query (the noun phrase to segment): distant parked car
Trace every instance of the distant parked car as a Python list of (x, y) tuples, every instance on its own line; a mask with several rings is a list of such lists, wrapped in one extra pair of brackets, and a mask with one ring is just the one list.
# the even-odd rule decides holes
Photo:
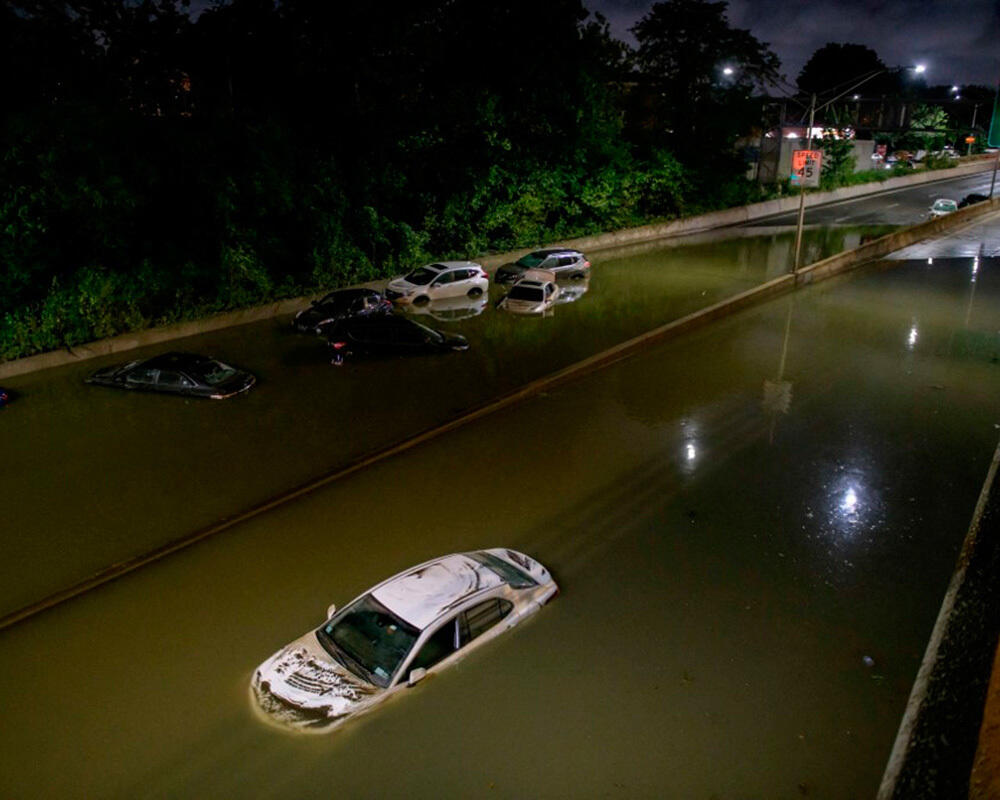
[(442, 322), (453, 322), (477, 316), (483, 312), (488, 304), (489, 299), (487, 294), (482, 294), (475, 297), (469, 297), (465, 295), (431, 300), (427, 303), (415, 304), (409, 304), (402, 306), (403, 311), (408, 314), (426, 316)]
[(477, 297), (487, 292), (489, 285), (488, 275), (479, 263), (467, 261), (450, 261), (431, 264), (420, 267), (405, 276), (390, 281), (385, 292), (386, 297), (398, 304), (419, 304), (442, 298), (461, 296)]
[(929, 210), (929, 217), (932, 219), (946, 215), (957, 211), (958, 206), (955, 200), (943, 198), (936, 199)]
[(325, 732), (385, 701), (391, 695), (457, 663), (466, 654), (530, 617), (558, 593), (558, 587), (545, 567), (517, 550), (499, 548), (444, 556), (410, 568), (375, 586), (338, 611), (334, 605), (327, 610), (327, 622), (277, 651), (254, 671), (250, 687), (256, 705), (268, 720), (293, 729)]
[(497, 302), (497, 307), (511, 313), (528, 315), (541, 314), (549, 310), (555, 303), (560, 293), (560, 288), (555, 282), (555, 274), (550, 270), (533, 269), (524, 271), (523, 277), (516, 281), (507, 294)]
[(392, 315), (343, 320), (333, 324), (324, 329), (329, 345), (333, 352), (332, 363), (339, 365), (347, 358), (360, 355), (413, 355), (468, 350), (468, 341), (462, 335), (440, 332), (400, 315)]
[(364, 288), (351, 288), (331, 292), (318, 301), (313, 301), (309, 308), (304, 309), (296, 314), (293, 320), (293, 325), (298, 331), (319, 333), (322, 327), (342, 318), (367, 316), (371, 314), (391, 313), (393, 308), (392, 303), (383, 295), (375, 290)]
[(494, 280), (498, 283), (512, 283), (521, 278), (528, 269), (542, 269), (551, 271), (560, 277), (566, 276), (581, 279), (587, 275), (591, 265), (584, 255), (578, 251), (564, 248), (554, 248), (535, 251), (524, 256), (517, 261), (503, 265), (495, 273)]
[(196, 354), (171, 352), (142, 361), (132, 361), (119, 365), (102, 368), (86, 379), (87, 383), (117, 388), (175, 394), (216, 399), (223, 399), (248, 391), (256, 382), (255, 376), (211, 358)]
[(958, 204), (958, 209), (964, 208), (970, 205), (985, 201), (989, 199), (986, 195), (976, 193), (972, 193), (965, 196)]

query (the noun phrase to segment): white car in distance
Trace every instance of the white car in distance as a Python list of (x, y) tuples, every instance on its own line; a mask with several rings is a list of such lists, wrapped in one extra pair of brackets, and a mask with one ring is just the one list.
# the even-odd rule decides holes
[(560, 288), (556, 282), (556, 276), (551, 270), (531, 269), (525, 272), (523, 277), (517, 280), (506, 295), (498, 301), (497, 307), (514, 314), (534, 315), (546, 313), (554, 306), (560, 294)]
[(958, 210), (958, 205), (955, 200), (944, 198), (937, 198), (930, 208), (928, 214), (929, 218), (932, 219), (950, 214)]
[(546, 568), (529, 557), (511, 549), (499, 548), (440, 557), (399, 573), (366, 592), (339, 611), (331, 605), (326, 623), (280, 649), (255, 670), (250, 686), (256, 706), (269, 722), (300, 731), (326, 732), (431, 674), (450, 666), (472, 650), (531, 616), (558, 593), (558, 587)]
[(487, 292), (489, 285), (488, 275), (480, 264), (469, 261), (447, 261), (422, 266), (403, 276), (390, 281), (385, 291), (385, 296), (396, 304), (422, 304), (432, 300), (465, 295), (469, 297), (477, 297)]

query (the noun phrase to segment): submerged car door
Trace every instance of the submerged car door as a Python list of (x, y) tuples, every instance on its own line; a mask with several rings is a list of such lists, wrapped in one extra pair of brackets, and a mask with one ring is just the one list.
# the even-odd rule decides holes
[(456, 271), (446, 271), (438, 275), (431, 284), (429, 295), (433, 298), (440, 298), (453, 296), (456, 292), (461, 293), (460, 287), (456, 289), (455, 279), (456, 275)]
[(512, 603), (502, 598), (492, 598), (480, 602), (463, 612), (451, 617), (428, 636), (406, 669), (401, 678), (404, 682), (411, 671), (422, 668), (429, 671), (460, 651), (495, 627), (503, 619), (509, 615), (513, 607)]

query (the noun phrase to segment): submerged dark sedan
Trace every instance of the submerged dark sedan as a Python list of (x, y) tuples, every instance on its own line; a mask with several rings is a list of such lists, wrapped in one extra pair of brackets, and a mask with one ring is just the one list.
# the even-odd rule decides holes
[(358, 355), (403, 355), (468, 350), (468, 341), (461, 335), (440, 332), (402, 316), (394, 315), (345, 320), (334, 324), (325, 330), (329, 344), (333, 351), (332, 362), (340, 365), (346, 357)]
[(131, 390), (141, 390), (217, 399), (224, 399), (249, 390), (256, 382), (255, 376), (208, 357), (196, 354), (172, 352), (160, 355), (144, 361), (133, 361), (99, 370), (86, 379), (87, 383)]
[(352, 288), (331, 292), (295, 315), (292, 324), (298, 331), (321, 333), (323, 327), (346, 318), (392, 313), (393, 305), (385, 296), (375, 290), (363, 288)]

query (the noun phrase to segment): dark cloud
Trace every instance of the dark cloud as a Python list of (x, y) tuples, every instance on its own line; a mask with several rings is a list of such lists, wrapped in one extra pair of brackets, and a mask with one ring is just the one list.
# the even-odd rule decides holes
[[(823, 3), (782, 0), (730, 0), (728, 16), (733, 27), (748, 29), (760, 40), (768, 43), (782, 60), (782, 71), (792, 83), (804, 64), (814, 51), (828, 42), (863, 44), (875, 50), (884, 62), (890, 66), (926, 62), (928, 84), (979, 84), (994, 86), (1000, 76), (1000, 2), (996, 0), (845, 0)], [(608, 18), (616, 35), (631, 40), (628, 30), (652, 4), (649, 0), (583, 0), (589, 9), (603, 13)]]

